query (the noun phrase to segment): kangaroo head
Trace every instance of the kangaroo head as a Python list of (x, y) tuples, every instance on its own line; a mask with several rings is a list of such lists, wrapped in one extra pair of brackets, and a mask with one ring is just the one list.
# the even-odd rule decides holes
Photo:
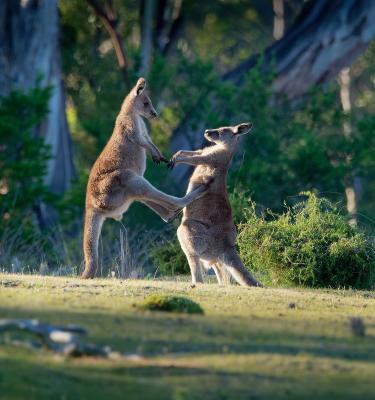
[(238, 138), (242, 135), (247, 134), (252, 129), (252, 125), (251, 121), (246, 123), (242, 123), (238, 125), (229, 127), (222, 127), (214, 129), (207, 129), (204, 134), (204, 135), (207, 140), (216, 144), (223, 144), (230, 147), (234, 146), (238, 142)]
[(132, 95), (134, 98), (134, 109), (136, 113), (146, 118), (151, 119), (158, 117), (156, 110), (154, 108), (150, 98), (145, 90), (146, 86), (146, 82), (144, 78), (140, 77), (132, 91)]

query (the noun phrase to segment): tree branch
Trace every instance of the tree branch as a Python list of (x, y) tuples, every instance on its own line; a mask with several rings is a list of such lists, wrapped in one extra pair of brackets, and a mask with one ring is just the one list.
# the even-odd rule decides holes
[(110, 36), (115, 52), (120, 69), (126, 86), (129, 91), (130, 89), (130, 84), (128, 74), (128, 66), (127, 59), (124, 48), (123, 44), (122, 39), (116, 28), (118, 21), (113, 9), (112, 2), (110, 1), (106, 3), (106, 10), (104, 10), (97, 0), (87, 0), (87, 2), (92, 8), (96, 14), (101, 20), (105, 28)]

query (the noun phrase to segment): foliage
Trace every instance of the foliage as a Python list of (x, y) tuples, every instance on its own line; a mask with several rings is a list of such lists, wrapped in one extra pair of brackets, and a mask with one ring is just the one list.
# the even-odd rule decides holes
[(185, 256), (180, 246), (179, 242), (177, 238), (171, 238), (173, 239), (160, 241), (151, 249), (151, 257), (154, 264), (157, 269), (157, 272), (163, 275), (172, 276), (178, 274), (186, 274), (190, 273), (189, 265)]
[(27, 93), (16, 91), (11, 92), (8, 96), (0, 99), (0, 169), (1, 173), (0, 182), (0, 210), (3, 216), (0, 221), (0, 231), (4, 231), (5, 227), (11, 224), (16, 227), (23, 221), (24, 225), (24, 236), (33, 235), (33, 225), (31, 219), (31, 215), (35, 207), (40, 201), (51, 201), (51, 195), (48, 191), (44, 181), (47, 171), (47, 162), (50, 156), (49, 148), (44, 142), (43, 138), (38, 136), (35, 132), (35, 127), (40, 123), (47, 113), (48, 109), (48, 100), (52, 89), (36, 87)]
[(254, 123), (253, 133), (243, 141), (244, 150), (238, 154), (231, 173), (231, 182), (252, 192), (255, 201), (274, 209), (280, 209), (283, 199), (296, 195), (299, 191), (314, 189), (325, 193), (332, 192), (343, 193), (345, 181), (349, 168), (346, 164), (346, 150), (348, 146), (348, 140), (342, 133), (342, 127), (345, 119), (337, 99), (337, 86), (333, 85), (326, 90), (318, 89), (311, 91), (308, 101), (300, 103), (297, 110), (284, 98), (272, 99), (271, 83), (273, 74), (265, 76), (260, 67), (250, 70), (244, 85), (229, 102), (231, 109), (231, 119), (251, 119)]
[(270, 284), (299, 285), (314, 287), (336, 287), (370, 288), (374, 285), (375, 273), (375, 245), (358, 229), (352, 228), (333, 205), (326, 199), (318, 198), (314, 193), (306, 193), (307, 199), (292, 207), (288, 207), (284, 213), (278, 215), (269, 212), (265, 215), (257, 216), (254, 205), (247, 210), (246, 222), (239, 226), (238, 244), (242, 259), (249, 269), (264, 275), (264, 279)]
[(157, 311), (174, 312), (178, 313), (197, 314), (204, 314), (203, 310), (199, 304), (187, 298), (178, 296), (171, 296), (165, 295), (155, 294), (147, 297), (138, 307), (144, 310)]

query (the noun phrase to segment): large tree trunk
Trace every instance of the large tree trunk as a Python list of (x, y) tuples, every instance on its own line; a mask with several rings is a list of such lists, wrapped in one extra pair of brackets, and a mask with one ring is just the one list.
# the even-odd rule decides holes
[[(347, 210), (349, 217), (349, 224), (355, 228), (358, 224), (358, 204), (361, 196), (362, 188), (362, 183), (360, 177), (355, 176), (354, 171), (351, 171), (351, 175), (346, 177), (345, 190)], [(338, 80), (340, 87), (340, 96), (343, 112), (349, 114), (352, 109), (352, 105), (350, 85), (351, 78), (350, 77), (350, 68), (344, 68), (339, 72)], [(353, 134), (351, 125), (346, 121), (343, 126), (343, 135), (350, 136)]]
[(152, 56), (153, 44), (153, 39), (152, 35), (153, 31), (153, 18), (155, 6), (155, 0), (141, 0), (141, 29), (142, 33), (141, 38), (141, 60), (140, 75), (143, 75), (147, 77), (150, 69), (151, 60)]
[[(307, 2), (292, 28), (279, 40), (266, 49), (263, 58), (263, 69), (273, 68), (276, 76), (273, 85), (274, 92), (283, 92), (292, 100), (303, 96), (312, 85), (325, 83), (337, 77), (339, 71), (343, 68), (351, 65), (366, 48), (375, 35), (375, 1), (369, 0), (312, 0)], [(201, 136), (191, 127), (187, 116), (173, 132), (171, 144), (172, 151), (176, 151), (182, 148), (189, 149), (202, 143), (193, 143), (192, 138), (196, 138)], [(249, 70), (258, 64), (259, 56), (252, 56), (237, 67), (225, 74), (221, 79), (240, 84)], [(177, 182), (186, 178), (189, 172), (188, 168), (181, 167), (174, 171), (172, 175)], [(202, 130), (206, 123), (202, 120), (198, 129)]]
[[(264, 67), (268, 67), (275, 61), (274, 65), (276, 76), (273, 86), (275, 91), (285, 93), (292, 99), (300, 97), (313, 85), (327, 82), (336, 77), (341, 69), (351, 65), (366, 48), (375, 35), (375, 2), (371, 0), (316, 0), (307, 3), (293, 27), (289, 30), (281, 40), (276, 42), (265, 51), (264, 60)], [(251, 57), (226, 75), (222, 78), (238, 82), (242, 80), (246, 72), (256, 64), (258, 57)]]
[(273, 36), (275, 40), (280, 40), (284, 35), (285, 28), (284, 7), (284, 0), (273, 0), (274, 21), (273, 32)]
[(65, 112), (65, 102), (63, 86), (61, 79), (58, 43), (58, 13), (56, 0), (1, 0), (0, 5), (0, 95), (5, 96), (13, 89), (27, 90), (34, 87), (38, 81), (41, 86), (52, 86), (53, 90), (49, 103), (49, 112), (45, 120), (38, 128), (38, 134), (44, 137), (46, 143), (50, 145), (52, 156), (48, 163), (48, 170), (46, 178), (46, 183), (54, 193), (61, 194), (69, 187), (73, 172), (72, 154), (70, 138)]
[(184, 18), (183, 13), (183, 0), (174, 0), (173, 2), (170, 0), (158, 0), (157, 5), (156, 20), (154, 36), (154, 45), (158, 52), (168, 58), (168, 57), (173, 51), (178, 40), (182, 34)]

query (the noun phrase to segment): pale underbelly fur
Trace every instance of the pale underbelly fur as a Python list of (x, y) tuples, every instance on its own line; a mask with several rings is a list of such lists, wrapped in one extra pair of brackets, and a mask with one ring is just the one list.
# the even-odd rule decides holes
[[(121, 221), (124, 213), (128, 210), (133, 201), (133, 199), (126, 199), (125, 201), (120, 207), (105, 214), (106, 218), (112, 218), (118, 221)], [(142, 148), (140, 148), (139, 150), (137, 165), (133, 170), (135, 173), (143, 177), (144, 174), (146, 169), (146, 151)], [(144, 124), (143, 120), (140, 122)]]
[(121, 221), (124, 213), (127, 211), (133, 201), (134, 200), (126, 200), (124, 204), (120, 207), (110, 212), (106, 213), (105, 217), (106, 216), (108, 218), (112, 218), (118, 221)]

